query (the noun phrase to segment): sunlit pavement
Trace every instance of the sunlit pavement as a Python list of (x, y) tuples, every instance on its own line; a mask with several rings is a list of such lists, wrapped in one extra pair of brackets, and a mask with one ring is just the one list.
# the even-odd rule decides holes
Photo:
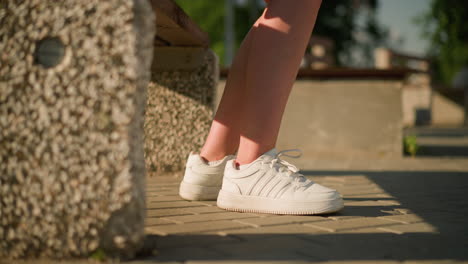
[(319, 262), (344, 263), (468, 263), (468, 158), (468, 129), (442, 129), (425, 128), (408, 130), (407, 134), (416, 135), (422, 151), (418, 157), (386, 160), (299, 160), (304, 175), (319, 183), (339, 190), (344, 197), (345, 209), (336, 214), (321, 216), (286, 216), (229, 212), (217, 208), (215, 202), (192, 202), (182, 200), (177, 194), (181, 173), (170, 175), (149, 175), (147, 183), (147, 213), (146, 230), (148, 234), (144, 253), (139, 261), (162, 263), (311, 263)]
[(152, 175), (147, 182), (147, 229), (146, 254), (140, 261), (162, 263), (300, 263), (306, 262), (349, 263), (468, 263), (468, 198), (468, 158), (442, 158), (426, 157), (381, 161), (348, 161), (340, 163), (335, 161), (311, 161), (309, 166), (301, 172), (318, 183), (338, 189), (345, 199), (345, 209), (338, 213), (324, 216), (285, 216), (229, 212), (217, 208), (215, 202), (192, 202), (182, 200), (177, 194), (181, 175)]
[[(177, 195), (182, 173), (160, 174), (149, 173), (147, 181), (147, 198), (146, 239), (144, 248), (136, 259), (128, 263), (326, 263), (382, 264), (389, 263), (421, 264), (426, 263), (468, 263), (468, 163), (466, 139), (468, 134), (466, 130), (422, 129), (408, 132), (417, 135), (421, 147), (426, 150), (421, 157), (386, 160), (297, 160), (302, 167), (302, 173), (316, 182), (338, 189), (344, 197), (345, 209), (338, 213), (324, 216), (286, 216), (228, 212), (216, 207), (215, 202), (196, 202), (184, 201)], [(33, 260), (19, 263), (65, 263), (47, 260)], [(93, 260), (66, 261), (66, 263), (100, 263)], [(456, 155), (449, 155), (455, 146), (457, 150)]]

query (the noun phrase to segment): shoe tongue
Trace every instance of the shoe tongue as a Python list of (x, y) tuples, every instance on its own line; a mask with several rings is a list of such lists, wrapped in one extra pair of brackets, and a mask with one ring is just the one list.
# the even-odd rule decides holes
[(263, 154), (262, 156), (267, 159), (272, 159), (277, 155), (277, 151), (276, 148), (274, 148), (270, 150)]
[(244, 164), (239, 166), (239, 169), (243, 169), (248, 167), (252, 164), (259, 160), (265, 160), (270, 161), (277, 155), (277, 151), (276, 148), (274, 148), (270, 150), (263, 154), (253, 162), (248, 164)]
[(274, 157), (277, 155), (277, 151), (276, 148), (274, 148), (270, 150), (263, 154), (264, 155), (268, 155)]

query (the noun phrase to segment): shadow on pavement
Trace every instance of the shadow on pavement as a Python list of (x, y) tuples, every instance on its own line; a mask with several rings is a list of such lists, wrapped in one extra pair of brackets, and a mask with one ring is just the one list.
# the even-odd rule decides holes
[(298, 260), (315, 261), (349, 261), (372, 260), (378, 261), (391, 260), (468, 260), (466, 236), (456, 235), (451, 236), (442, 234), (408, 233), (400, 235), (387, 233), (329, 234), (292, 234), (238, 234), (225, 237), (214, 235), (189, 235), (149, 236), (148, 240), (158, 248), (159, 255), (145, 260), (170, 261), (205, 260), (212, 261), (232, 260), (243, 261), (251, 260), (270, 261), (288, 261)]
[(408, 135), (413, 135), (417, 137), (417, 144), (419, 148), (416, 156), (421, 157), (468, 157), (468, 128), (465, 127), (449, 128), (422, 127), (406, 128), (403, 134)]
[(468, 157), (468, 146), (464, 146), (442, 145), (425, 145), (421, 144), (419, 150), (417, 154), (418, 157)]
[(406, 128), (403, 133), (406, 135), (414, 135), (420, 137), (432, 137), (453, 138), (468, 137), (468, 127), (451, 127), (447, 128), (423, 127), (414, 127), (410, 128)]
[[(330, 171), (303, 171), (302, 174), (309, 176), (339, 176), (343, 177), (357, 175), (363, 175), (376, 184), (388, 194), (395, 198), (400, 204), (399, 208), (407, 208), (422, 218), (425, 222), (430, 224), (436, 228), (440, 234), (460, 234), (461, 230), (468, 239), (468, 226), (467, 222), (468, 210), (468, 172), (440, 171)], [(356, 208), (353, 211), (350, 207), (346, 214), (353, 214), (362, 209)], [(363, 216), (373, 216), (365, 214), (357, 214)], [(373, 200), (370, 198), (364, 198), (368, 200)], [(385, 209), (390, 208), (385, 205)]]

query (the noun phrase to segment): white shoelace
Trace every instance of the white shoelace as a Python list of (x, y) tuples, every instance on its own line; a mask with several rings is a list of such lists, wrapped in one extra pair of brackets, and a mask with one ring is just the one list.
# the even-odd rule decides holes
[[(293, 183), (294, 183), (299, 186), (308, 183), (308, 181), (302, 174), (298, 173), (299, 169), (294, 165), (282, 159), (279, 157), (284, 156), (292, 158), (298, 158), (302, 156), (302, 151), (299, 149), (289, 149), (278, 152), (275, 156), (271, 161), (270, 166), (272, 168), (274, 168), (277, 163), (279, 165), (277, 170), (281, 173), (286, 173), (286, 175), (292, 179)], [(296, 155), (292, 155), (284, 154), (288, 152), (297, 152), (300, 154)]]

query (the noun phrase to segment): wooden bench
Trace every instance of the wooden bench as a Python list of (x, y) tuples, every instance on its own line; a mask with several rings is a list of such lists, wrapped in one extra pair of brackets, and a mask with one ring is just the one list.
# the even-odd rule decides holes
[(157, 17), (156, 26), (157, 24), (157, 34), (155, 38), (155, 46), (179, 46), (208, 47), (210, 43), (209, 37), (207, 33), (200, 29), (198, 25), (172, 0), (149, 0)]

